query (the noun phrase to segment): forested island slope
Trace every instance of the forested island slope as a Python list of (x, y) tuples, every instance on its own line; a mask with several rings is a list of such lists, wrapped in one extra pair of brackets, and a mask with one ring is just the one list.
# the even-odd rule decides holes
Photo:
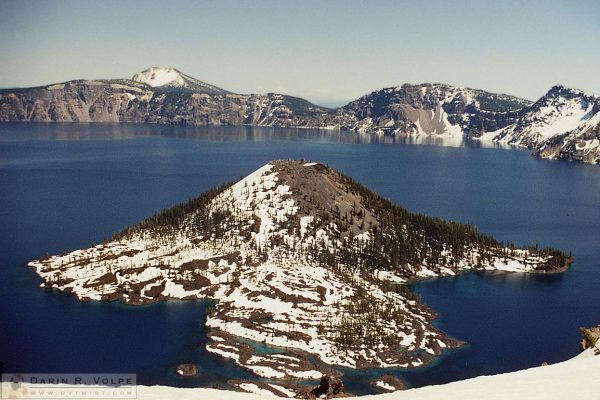
[[(444, 349), (460, 346), (458, 342), (433, 327), (434, 314), (403, 284), (412, 280), (455, 274), (465, 270), (505, 271), (544, 273), (564, 271), (570, 261), (565, 254), (555, 249), (523, 248), (500, 242), (470, 226), (409, 212), (374, 193), (352, 179), (321, 163), (297, 161), (272, 161), (236, 183), (223, 185), (189, 201), (155, 215), (117, 234), (109, 241), (92, 247), (30, 262), (47, 286), (75, 294), (82, 300), (121, 301), (132, 304), (141, 304), (170, 299), (214, 299), (216, 303), (205, 323), (211, 330), (207, 350), (233, 360), (263, 377), (280, 379), (289, 376), (314, 379), (326, 374), (336, 374), (330, 367), (416, 367), (427, 363)], [(284, 354), (259, 354), (241, 338), (289, 349)], [(319, 363), (312, 362), (307, 355), (318, 358)]]

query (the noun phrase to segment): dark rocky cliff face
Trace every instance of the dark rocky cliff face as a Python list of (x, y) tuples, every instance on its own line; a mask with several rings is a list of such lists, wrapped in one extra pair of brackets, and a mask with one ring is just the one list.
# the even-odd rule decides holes
[(153, 93), (148, 86), (132, 83), (122, 84), (103, 81), (73, 81), (62, 84), (57, 84), (44, 87), (26, 89), (4, 90), (0, 91), (0, 121), (57, 122), (105, 122), (138, 121), (146, 112), (145, 108)]
[(484, 91), (441, 84), (428, 84), (412, 85), (406, 84), (400, 87), (387, 88), (373, 92), (346, 105), (343, 110), (352, 115), (358, 120), (357, 125), (353, 130), (370, 131), (389, 134), (404, 133), (415, 133), (436, 134), (451, 133), (459, 129), (467, 135), (478, 136), (483, 132), (499, 129), (515, 122), (520, 109), (529, 105), (529, 101), (506, 95), (489, 93)]
[(571, 132), (556, 136), (536, 148), (533, 155), (542, 158), (549, 158), (568, 161), (595, 164), (600, 163), (600, 119), (595, 120), (582, 126)]
[[(303, 99), (278, 94), (254, 95), (199, 93), (186, 88), (178, 91), (174, 88), (153, 88), (145, 84), (129, 80), (105, 80), (101, 81), (76, 81), (28, 89), (9, 89), (0, 91), (0, 121), (61, 122), (138, 122), (201, 125), (262, 125), (292, 127), (336, 128), (371, 133), (395, 134), (400, 133), (446, 133), (450, 125), (460, 126), (467, 132), (486, 130), (511, 123), (514, 119), (504, 111), (524, 105), (526, 101), (506, 96), (508, 100), (498, 100), (498, 95), (444, 85), (408, 85), (376, 91), (357, 100), (338, 110), (332, 110), (317, 106)], [(488, 111), (482, 104), (493, 109), (498, 111)]]
[(28, 89), (0, 90), (0, 121), (43, 122), (135, 122), (200, 125), (240, 125), (244, 124), (257, 125), (313, 127), (323, 126), (326, 122), (329, 110), (294, 97), (275, 94), (261, 95), (246, 95), (230, 94), (218, 95), (193, 92), (189, 90), (177, 91), (171, 88), (166, 90), (131, 81), (72, 81), (66, 83)]

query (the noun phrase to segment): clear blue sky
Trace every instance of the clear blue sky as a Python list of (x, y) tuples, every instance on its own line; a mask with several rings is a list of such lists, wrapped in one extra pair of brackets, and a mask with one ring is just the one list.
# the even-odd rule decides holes
[(298, 95), (323, 103), (343, 102), (382, 87), (406, 83), (441, 82), (508, 93), (536, 100), (556, 82), (600, 94), (600, 0), (491, 1), (415, 1), (290, 1), (280, 0), (250, 1), (234, 0), (204, 1), (58, 1), (0, 0), (0, 87), (23, 87), (80, 78), (106, 78), (129, 77), (148, 66), (173, 66), (193, 76), (232, 91), (244, 93), (273, 91)]

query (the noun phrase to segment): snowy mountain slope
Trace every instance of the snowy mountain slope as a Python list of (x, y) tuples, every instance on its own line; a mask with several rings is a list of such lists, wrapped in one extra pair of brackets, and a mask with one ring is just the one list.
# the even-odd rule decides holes
[(152, 67), (134, 75), (131, 79), (133, 81), (143, 83), (155, 88), (160, 88), (164, 90), (174, 89), (172, 90), (183, 90), (198, 93), (203, 93), (215, 95), (223, 95), (230, 92), (187, 75), (176, 69), (171, 67), (164, 68), (160, 67)]
[[(562, 272), (569, 263), (565, 255), (556, 250), (521, 249), (500, 243), (468, 226), (410, 213), (383, 199), (347, 177), (321, 164), (274, 160), (233, 185), (226, 185), (147, 219), (115, 236), (112, 240), (96, 246), (31, 262), (46, 286), (73, 293), (83, 300), (121, 300), (135, 305), (168, 299), (215, 299), (217, 303), (205, 324), (212, 329), (206, 350), (230, 359), (264, 378), (318, 378), (324, 374), (335, 374), (327, 364), (357, 368), (370, 367), (417, 367), (428, 362), (444, 348), (456, 347), (459, 343), (432, 327), (433, 313), (398, 282), (457, 273), (469, 269), (527, 272)], [(283, 354), (262, 354), (239, 338), (289, 348)], [(320, 362), (314, 362), (309, 355), (317, 356)]]
[(540, 158), (558, 159), (595, 164), (600, 163), (600, 103), (594, 111), (593, 116), (573, 130), (561, 135), (557, 135), (539, 145), (534, 154)]
[(534, 148), (555, 137), (572, 131), (585, 124), (597, 111), (599, 102), (598, 98), (586, 94), (579, 90), (569, 89), (562, 86), (555, 86), (544, 96), (524, 111), (516, 123), (494, 133), (493, 140), (525, 147)]
[(412, 85), (407, 84), (397, 87), (387, 88), (373, 92), (343, 107), (344, 111), (354, 116), (357, 121), (351, 129), (357, 131), (384, 134), (448, 135), (459, 136), (475, 134), (488, 130), (495, 130), (514, 122), (514, 112), (530, 104), (529, 101), (506, 95), (496, 94), (474, 89), (457, 87), (443, 84), (426, 84)]

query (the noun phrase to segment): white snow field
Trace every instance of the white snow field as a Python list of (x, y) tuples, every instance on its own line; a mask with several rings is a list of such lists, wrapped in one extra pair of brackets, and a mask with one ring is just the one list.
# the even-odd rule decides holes
[[(430, 386), (384, 394), (354, 397), (361, 400), (464, 400), (518, 400), (541, 399), (545, 400), (598, 399), (600, 394), (600, 356), (594, 356), (592, 350), (588, 349), (577, 357), (560, 363), (497, 375), (483, 376), (442, 385)], [(270, 393), (258, 394), (200, 388), (179, 388), (160, 386), (137, 386), (137, 400), (195, 400), (199, 399), (237, 400), (270, 399), (276, 397)], [(243, 385), (246, 390), (255, 391), (255, 385)], [(38, 389), (43, 389), (45, 385), (33, 385)]]
[[(560, 363), (497, 375), (483, 376), (442, 385), (430, 386), (385, 394), (356, 397), (362, 400), (430, 400), (436, 399), (451, 400), (481, 399), (490, 400), (516, 400), (533, 399), (556, 400), (579, 399), (598, 399), (600, 395), (600, 356), (594, 356), (591, 349), (574, 358)], [(207, 399), (214, 398), (225, 400), (264, 398), (273, 396), (227, 392), (211, 389), (182, 389), (156, 386), (154, 387), (138, 387), (138, 399), (143, 400), (167, 399), (182, 400), (201, 398)]]

